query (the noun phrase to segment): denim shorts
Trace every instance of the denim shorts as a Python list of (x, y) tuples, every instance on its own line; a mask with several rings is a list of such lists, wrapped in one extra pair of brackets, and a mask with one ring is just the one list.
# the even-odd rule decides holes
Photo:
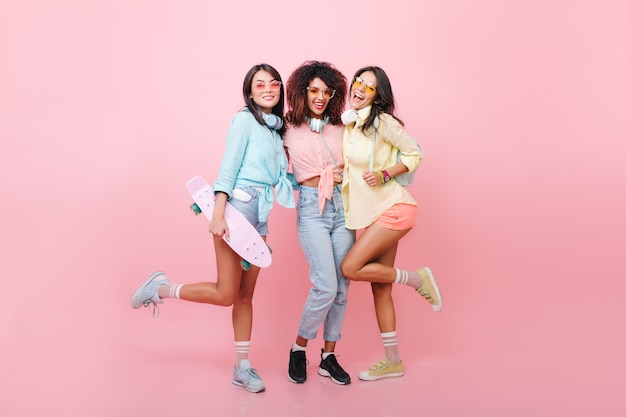
[(251, 197), (250, 201), (245, 202), (231, 198), (227, 201), (235, 208), (252, 224), (261, 236), (267, 236), (268, 232), (268, 222), (259, 222), (258, 211), (258, 207), (260, 192), (253, 187), (241, 187), (240, 189), (248, 193)]

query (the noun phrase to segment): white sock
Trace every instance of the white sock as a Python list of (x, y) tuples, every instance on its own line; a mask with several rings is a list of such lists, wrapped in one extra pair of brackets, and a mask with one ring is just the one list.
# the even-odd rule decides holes
[(396, 267), (396, 278), (394, 283), (403, 285), (407, 285), (416, 289), (422, 286), (422, 279), (419, 274), (415, 271), (411, 271), (401, 270)]
[(292, 347), (292, 351), (305, 351), (305, 353), (307, 349), (306, 345), (305, 347), (301, 346), (296, 343), (294, 343)]
[(392, 363), (397, 363), (400, 361), (398, 345), (397, 336), (396, 330), (391, 332), (387, 332), (381, 333), (382, 340), (386, 358)]
[(404, 285), (406, 285), (408, 281), (408, 271), (402, 270), (395, 268), (396, 272), (396, 278), (394, 283)]
[(248, 359), (248, 356), (250, 348), (250, 341), (234, 341), (236, 356), (236, 364), (238, 369), (239, 367), (240, 362), (244, 359)]
[(180, 290), (184, 284), (170, 284), (166, 285), (162, 285), (157, 288), (157, 293), (161, 299), (168, 298), (173, 298), (180, 299)]

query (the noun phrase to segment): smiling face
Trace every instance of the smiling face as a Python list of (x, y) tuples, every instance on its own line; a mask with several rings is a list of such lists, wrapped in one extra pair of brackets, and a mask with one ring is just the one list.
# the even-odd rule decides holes
[(261, 109), (264, 113), (269, 114), (278, 103), (280, 99), (280, 90), (282, 87), (280, 82), (275, 79), (270, 73), (264, 70), (260, 70), (254, 74), (251, 87), (251, 93), (250, 95), (252, 99)]
[(365, 71), (356, 77), (351, 87), (350, 92), (349, 101), (350, 105), (353, 109), (358, 110), (368, 107), (377, 99), (377, 80), (375, 74), (371, 71)]
[(319, 78), (315, 78), (309, 82), (307, 93), (307, 115), (311, 118), (316, 118), (321, 119), (330, 101), (334, 95), (334, 92), (328, 87), (326, 83)]

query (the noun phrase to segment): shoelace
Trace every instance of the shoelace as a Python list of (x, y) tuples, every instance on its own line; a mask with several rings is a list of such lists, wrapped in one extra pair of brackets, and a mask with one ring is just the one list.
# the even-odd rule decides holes
[(149, 309), (149, 311), (151, 306), (152, 306), (151, 313), (152, 311), (152, 316), (153, 318), (157, 318), (159, 315), (160, 314), (159, 309), (156, 303), (151, 299), (149, 300), (148, 300), (144, 303), (144, 307)]

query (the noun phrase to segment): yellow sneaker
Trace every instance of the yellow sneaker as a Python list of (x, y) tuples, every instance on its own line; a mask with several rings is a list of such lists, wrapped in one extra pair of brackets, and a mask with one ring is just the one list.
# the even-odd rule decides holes
[(442, 298), (433, 274), (429, 267), (422, 267), (417, 272), (421, 277), (423, 281), (422, 286), (416, 290), (419, 294), (431, 304), (433, 311), (437, 312), (441, 311), (442, 307)]
[(372, 366), (368, 370), (359, 373), (359, 379), (366, 381), (370, 381), (377, 380), (384, 378), (396, 377), (400, 377), (404, 375), (404, 370), (403, 365), (401, 361), (395, 364), (390, 363), (388, 359), (386, 358), (378, 363)]

